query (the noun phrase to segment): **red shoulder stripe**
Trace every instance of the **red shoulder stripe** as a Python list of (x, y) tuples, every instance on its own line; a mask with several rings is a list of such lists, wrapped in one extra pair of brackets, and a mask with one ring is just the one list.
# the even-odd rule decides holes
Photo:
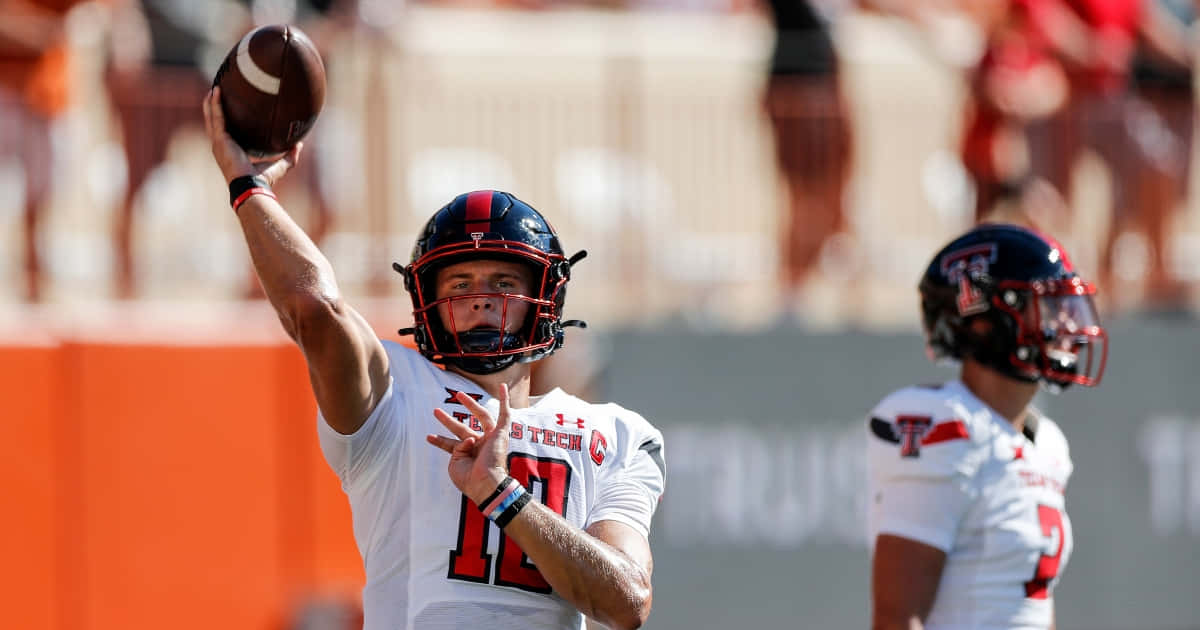
[(962, 420), (956, 419), (939, 423), (932, 427), (925, 435), (921, 441), (921, 445), (927, 445), (959, 439), (969, 439), (969, 434), (966, 425)]

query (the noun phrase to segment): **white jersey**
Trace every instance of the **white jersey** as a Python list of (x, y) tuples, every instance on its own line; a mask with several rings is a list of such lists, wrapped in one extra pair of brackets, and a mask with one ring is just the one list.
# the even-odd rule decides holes
[(868, 451), (871, 541), (884, 532), (942, 549), (947, 556), (934, 604), (924, 626), (929, 629), (967, 628), (980, 630), (1047, 629), (1053, 620), (1052, 590), (1072, 551), (1072, 535), (1063, 493), (1072, 469), (1066, 440), (1056, 424), (1032, 412), (1029, 429), (1032, 439), (973, 395), (960, 381), (953, 381), (941, 386), (904, 388), (888, 396), (875, 407), (869, 420)]
[[(448, 454), (426, 442), (425, 435), (447, 433), (432, 413), (438, 407), (479, 429), (478, 424), (453, 396), (460, 390), (479, 400), (494, 416), (500, 405), (480, 387), (454, 372), (443, 370), (409, 348), (384, 341), (390, 360), (391, 385), (363, 426), (352, 436), (339, 435), (320, 420), (318, 428), (323, 455), (340, 479), (350, 501), (356, 542), (364, 563), (367, 581), (363, 594), (364, 630), (483, 628), (495, 630), (583, 628), (583, 617), (572, 605), (554, 593), (528, 558), (451, 483), (447, 472)], [(530, 408), (513, 410), (510, 437), (509, 474), (528, 488), (535, 499), (581, 529), (603, 520), (619, 521), (646, 535), (665, 484), (662, 434), (639, 415), (614, 404), (592, 405), (557, 389), (534, 400)]]

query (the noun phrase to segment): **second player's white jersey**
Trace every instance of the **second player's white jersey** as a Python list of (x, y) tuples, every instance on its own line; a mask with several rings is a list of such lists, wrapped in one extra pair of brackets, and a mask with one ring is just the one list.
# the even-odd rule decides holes
[(1059, 428), (1049, 419), (1031, 414), (1029, 435), (1016, 431), (1012, 424), (973, 395), (960, 381), (952, 381), (941, 386), (904, 388), (888, 396), (870, 413), (868, 441), (870, 524), (872, 542), (880, 534), (893, 534), (941, 549), (948, 555), (933, 606), (924, 626), (929, 629), (969, 628), (975, 630), (1046, 629), (1053, 622), (1052, 590), (1072, 551), (1071, 525), (1065, 511), (1064, 490), (1072, 470), (1067, 443)]
[[(318, 428), (324, 456), (341, 480), (352, 507), (354, 534), (368, 576), (363, 595), (366, 630), (485, 628), (496, 630), (583, 628), (582, 614), (554, 593), (528, 558), (451, 483), (447, 471), (448, 454), (426, 442), (426, 434), (447, 434), (432, 413), (438, 407), (479, 429), (478, 425), (453, 395), (460, 390), (478, 399), (495, 417), (499, 403), (468, 379), (435, 366), (418, 353), (400, 345), (384, 341), (390, 360), (391, 386), (365, 424), (353, 436), (338, 435), (320, 419)], [(614, 404), (592, 405), (557, 389), (533, 401), (530, 408), (513, 410), (510, 435), (509, 474), (529, 489), (535, 499), (581, 529), (601, 520), (621, 521), (646, 535), (664, 486), (663, 436), (640, 416)]]

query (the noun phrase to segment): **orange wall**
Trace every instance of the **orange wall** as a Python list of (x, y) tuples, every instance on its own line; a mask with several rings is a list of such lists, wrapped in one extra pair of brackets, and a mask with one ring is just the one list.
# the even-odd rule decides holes
[(3, 455), (0, 459), (0, 505), (4, 511), (0, 523), (0, 555), (11, 570), (0, 571), (0, 607), (8, 617), (4, 624), (16, 628), (55, 628), (60, 621), (56, 614), (60, 563), (56, 552), (59, 529), (63, 524), (57, 469), (58, 397), (58, 348), (54, 345), (0, 347), (0, 396), (4, 400), (3, 429)]
[(4, 423), (5, 455), (0, 461), (0, 501), (7, 515), (0, 522), (0, 552), (7, 561), (0, 582), (6, 627), (55, 630), (133, 630), (165, 627), (276, 629), (292, 605), (309, 595), (356, 595), (364, 579), (352, 536), (347, 501), (317, 447), (315, 409), (299, 350), (286, 344), (166, 346), (65, 341), (29, 346), (0, 345), (0, 393), (7, 403)]

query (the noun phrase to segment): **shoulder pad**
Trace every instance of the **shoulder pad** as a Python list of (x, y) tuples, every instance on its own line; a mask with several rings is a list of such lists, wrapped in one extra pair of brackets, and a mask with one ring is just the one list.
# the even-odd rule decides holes
[(917, 456), (920, 447), (957, 440), (970, 440), (971, 434), (962, 409), (956, 408), (951, 398), (943, 394), (940, 388), (922, 386), (902, 389), (892, 393), (877, 404), (870, 414), (869, 425), (872, 434), (881, 440), (900, 445), (904, 456)]
[(942, 390), (924, 387), (911, 387), (899, 390), (884, 398), (872, 411), (868, 420), (870, 461), (877, 470), (926, 477), (968, 472), (972, 467), (968, 462), (973, 447), (971, 430), (964, 409)]

